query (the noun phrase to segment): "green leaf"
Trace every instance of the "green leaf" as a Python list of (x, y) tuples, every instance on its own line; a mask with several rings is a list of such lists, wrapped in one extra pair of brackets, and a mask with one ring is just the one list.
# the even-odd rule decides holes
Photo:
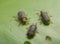
[[(0, 0), (0, 44), (24, 44), (25, 41), (28, 41), (32, 43), (30, 44), (60, 44), (60, 19), (59, 21), (60, 17), (60, 0)], [(45, 11), (47, 11), (49, 16), (53, 16), (51, 17), (50, 18), (53, 23), (53, 25), (51, 22), (49, 26), (45, 26), (45, 25), (38, 23), (41, 22), (37, 19), (39, 19), (39, 16), (35, 14), (38, 13), (42, 10)], [(30, 16), (30, 20), (28, 25), (22, 25), (18, 26), (19, 22), (18, 22), (14, 19), (17, 19), (12, 17), (14, 16), (18, 17), (17, 16), (18, 11), (25, 11), (27, 14), (28, 19)], [(38, 29), (36, 30), (40, 33), (36, 33), (36, 36), (32, 39), (31, 40), (27, 39), (27, 36), (26, 35), (28, 30), (25, 28), (28, 28), (31, 24), (35, 24), (36, 22), (37, 24)], [(45, 38), (47, 35), (51, 37), (52, 40), (50, 41), (46, 41)]]

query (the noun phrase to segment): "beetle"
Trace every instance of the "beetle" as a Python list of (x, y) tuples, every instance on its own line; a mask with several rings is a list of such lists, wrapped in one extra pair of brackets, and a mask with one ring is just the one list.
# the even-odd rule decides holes
[(36, 24), (32, 24), (32, 26), (31, 24), (27, 33), (27, 38), (30, 39), (34, 37), (36, 32), (37, 32), (37, 25)]
[(42, 22), (44, 23), (42, 24), (49, 25), (50, 23), (50, 19), (47, 12), (41, 11), (39, 12), (42, 14), (40, 14)]
[(46, 41), (47, 40), (51, 41), (53, 39), (51, 37), (47, 35), (46, 37)]
[[(49, 16), (48, 17), (48, 13), (44, 11), (40, 11), (39, 9), (40, 13), (41, 14), (37, 13), (38, 16), (39, 14), (39, 20), (43, 21), (40, 23), (43, 23), (45, 25), (50, 25), (48, 24), (52, 23)], [(51, 15), (51, 17), (52, 17), (52, 16)]]
[(18, 14), (18, 20), (23, 24), (27, 24), (28, 19), (25, 12), (23, 11), (19, 11)]

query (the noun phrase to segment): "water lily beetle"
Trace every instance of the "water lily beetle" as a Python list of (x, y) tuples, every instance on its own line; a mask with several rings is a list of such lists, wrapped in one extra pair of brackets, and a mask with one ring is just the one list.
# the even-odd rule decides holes
[[(44, 11), (40, 11), (39, 9), (40, 13), (41, 14), (37, 13), (38, 14), (40, 18), (38, 19), (42, 21), (41, 23), (43, 23), (45, 25), (50, 25), (48, 24), (52, 23), (49, 16), (48, 17), (48, 13)], [(51, 17), (52, 17), (52, 16), (51, 15)]]
[(50, 19), (47, 12), (41, 11), (40, 10), (41, 16), (40, 14), (42, 22), (46, 25), (49, 25), (50, 23)]
[(19, 11), (18, 14), (18, 19), (22, 24), (26, 24), (28, 20), (28, 19), (25, 12), (23, 11)]
[(37, 30), (37, 25), (36, 24), (32, 24), (32, 26), (31, 24), (27, 33), (27, 38), (30, 39), (34, 37)]

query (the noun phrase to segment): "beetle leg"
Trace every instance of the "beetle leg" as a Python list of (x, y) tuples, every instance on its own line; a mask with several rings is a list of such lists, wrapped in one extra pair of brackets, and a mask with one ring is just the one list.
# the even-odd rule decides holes
[(20, 21), (16, 18), (15, 17), (15, 21), (19, 22)]
[(29, 20), (27, 20), (26, 25), (30, 24), (29, 23)]
[(19, 22), (18, 25), (19, 26), (23, 23), (19, 20), (17, 21)]
[(37, 30), (36, 33), (39, 33)]
[(18, 18), (15, 16), (13, 16), (13, 18)]
[(30, 16), (27, 21), (28, 23), (30, 20)]
[(30, 20), (30, 16), (28, 19)]
[(18, 25), (19, 28), (20, 24), (20, 22)]
[(51, 15), (50, 17), (52, 17)]
[(38, 21), (37, 23), (42, 24), (42, 21)]
[(18, 20), (16, 19), (14, 20), (18, 22)]
[(53, 24), (52, 20), (51, 22), (50, 20), (51, 24)]
[(40, 21), (40, 24), (42, 24), (42, 21)]
[(30, 28), (27, 27), (26, 29), (28, 30)]
[(17, 20), (18, 17), (14, 16), (12, 17), (16, 19), (14, 20), (18, 22), (18, 18)]
[(42, 19), (37, 19), (40, 20)]
[(36, 13), (36, 15), (40, 16), (40, 13)]
[(35, 10), (37, 15), (41, 16), (40, 15), (40, 10)]
[(25, 13), (26, 17), (28, 14), (26, 11)]
[(25, 24), (28, 25), (30, 23), (28, 22)]

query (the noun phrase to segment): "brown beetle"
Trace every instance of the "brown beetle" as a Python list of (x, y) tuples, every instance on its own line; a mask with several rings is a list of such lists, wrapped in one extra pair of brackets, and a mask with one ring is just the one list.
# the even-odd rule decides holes
[(39, 15), (39, 20), (43, 21), (40, 23), (43, 23), (45, 25), (49, 25), (50, 23), (54, 23), (50, 21), (52, 20), (49, 18), (53, 16), (51, 16), (49, 17), (47, 12), (38, 10), (40, 11), (40, 15), (38, 12), (37, 15)]
[(46, 25), (49, 25), (50, 23), (50, 19), (47, 12), (41, 11), (41, 16), (40, 14), (42, 22)]
[(26, 24), (28, 20), (28, 19), (24, 11), (19, 11), (18, 14), (18, 20), (21, 21), (22, 24)]
[(37, 30), (37, 25), (32, 24), (32, 26), (31, 24), (27, 33), (27, 38), (30, 39), (34, 37)]

